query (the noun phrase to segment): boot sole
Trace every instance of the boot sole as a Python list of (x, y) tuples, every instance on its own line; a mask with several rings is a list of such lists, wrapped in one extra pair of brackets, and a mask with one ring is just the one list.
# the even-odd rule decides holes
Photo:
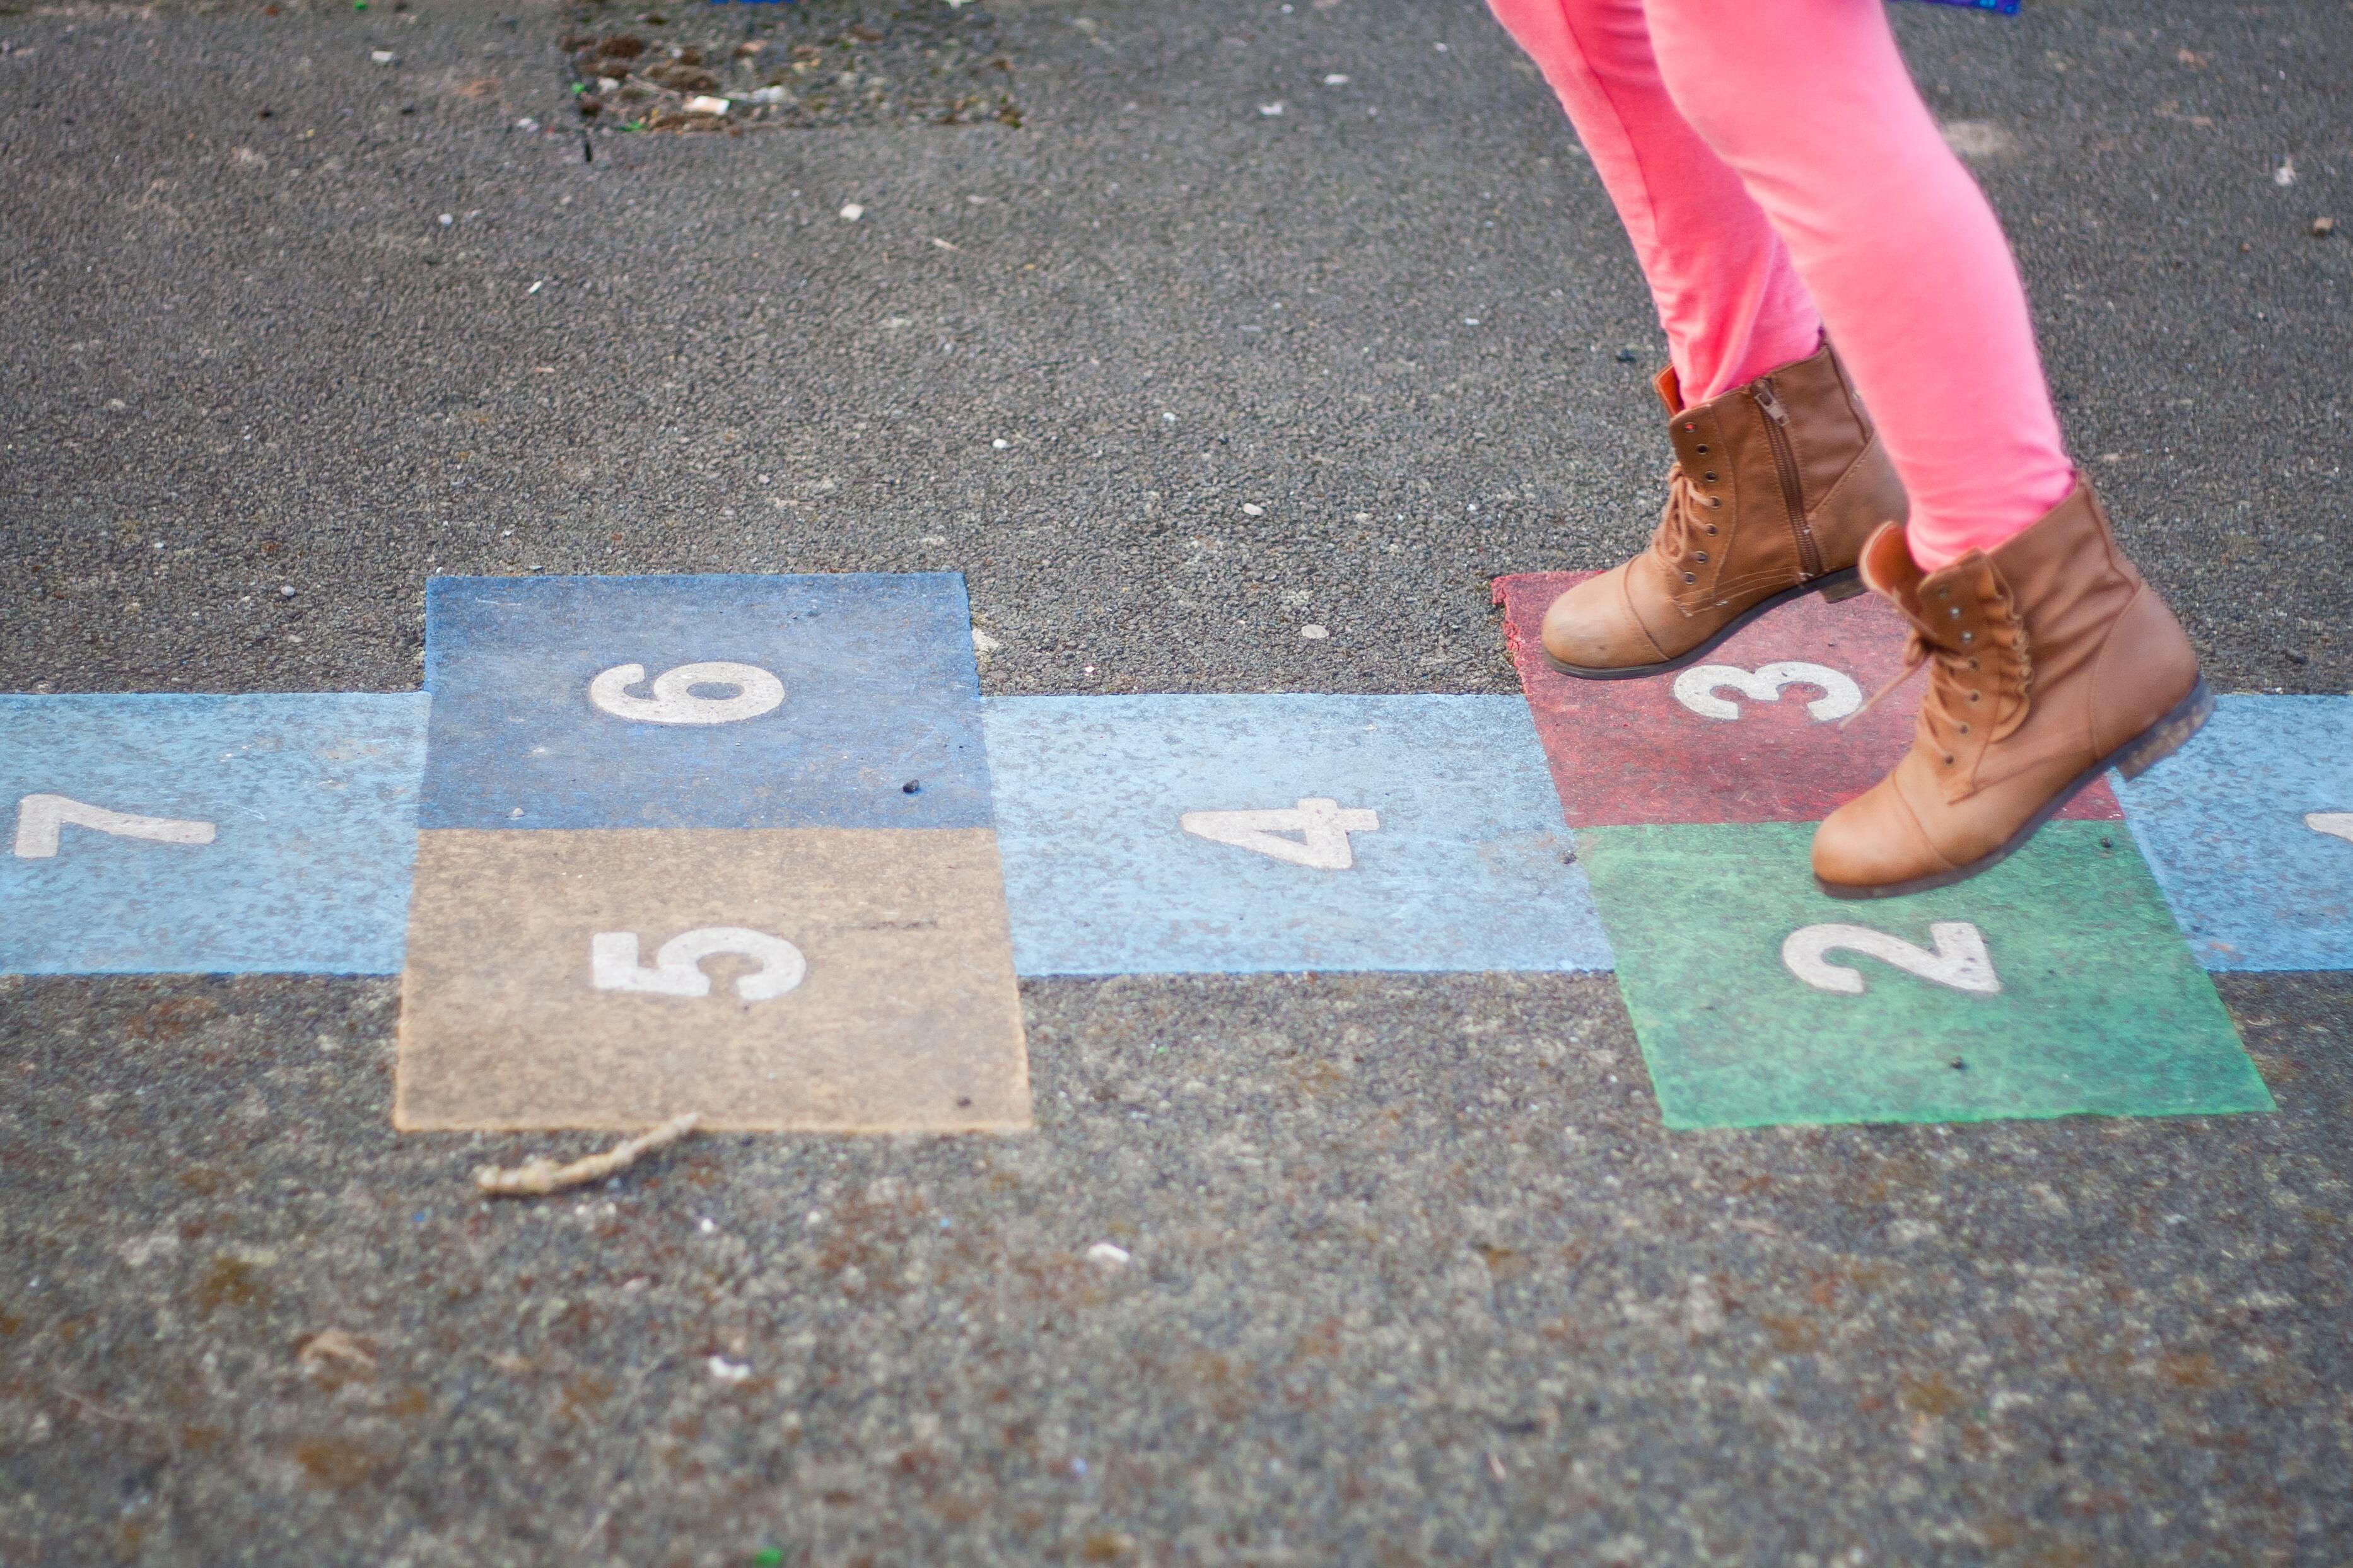
[(1767, 598), (1739, 615), (1697, 647), (1671, 659), (1646, 665), (1603, 668), (1573, 666), (1556, 658), (1539, 645), (1538, 652), (1554, 671), (1580, 679), (1609, 680), (1638, 679), (1675, 672), (1700, 660), (1734, 635), (1771, 610), (1810, 594), (1819, 593), (1829, 602), (1841, 602), (1867, 591), (1856, 568), (1848, 568), (1811, 579)]
[(2215, 709), (2215, 698), (2201, 675), (2187, 695), (2152, 726), (2075, 777), (2003, 844), (1965, 866), (1898, 883), (1870, 887), (1834, 884), (1815, 877), (1818, 889), (1831, 898), (1855, 901), (1903, 896), (1947, 887), (1973, 878), (2003, 861), (2026, 843), (2074, 796), (2114, 766), (2127, 778), (2135, 778), (2181, 747), (2202, 728)]

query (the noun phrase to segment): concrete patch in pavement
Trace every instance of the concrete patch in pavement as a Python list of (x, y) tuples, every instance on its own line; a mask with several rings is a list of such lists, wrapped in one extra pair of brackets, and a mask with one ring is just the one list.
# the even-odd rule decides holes
[(977, 682), (963, 580), (952, 573), (432, 579), (427, 587), (426, 688), (436, 699), (420, 823), (430, 828), (965, 828), (988, 822), (987, 780), (977, 715)]
[(2129, 836), (2105, 824), (2057, 822), (1994, 869), (1947, 889), (1860, 904), (1820, 894), (1808, 873), (1810, 825), (1760, 824), (1594, 828), (1578, 837), (1620, 961), (1620, 981), (1669, 1127), (1690, 1128), (1853, 1122), (1960, 1121), (2082, 1114), (2174, 1116), (2274, 1109), (2209, 979), (2193, 962)]
[(420, 836), (407, 968), (404, 975), (395, 1121), (404, 1131), (644, 1127), (693, 1110), (714, 1131), (1015, 1131), (1029, 1125), (1028, 1069), (993, 833), (970, 828), (935, 831), (844, 830), (430, 831)]
[(400, 970), (427, 700), (408, 694), (332, 694), (0, 696), (0, 803), (14, 836), (0, 855), (0, 973), (394, 973)]
[(1612, 960), (1547, 783), (1542, 750), (1520, 700), (1491, 696), (1289, 695), (1000, 698), (984, 704), (1018, 966), (1024, 975), (1308, 970), (1572, 971), (1607, 969)]
[[(1910, 743), (1919, 700), (1915, 690), (1899, 690), (1862, 714), (1869, 695), (1901, 674), (1906, 627), (1894, 610), (1869, 595), (1833, 605), (1812, 595), (1773, 610), (1679, 673), (1642, 679), (1599, 680), (1565, 676), (1546, 663), (1539, 637), (1544, 613), (1556, 597), (1591, 573), (1508, 575), (1494, 582), (1513, 655), (1571, 826), (1717, 822), (1812, 822), (1861, 793), (1895, 764)], [(2082, 792), (2061, 814), (2068, 819), (2116, 820), (2121, 812), (2105, 780)]]
[(2205, 730), (2184, 749), (2119, 789), (2128, 823), (2200, 963), (2214, 970), (2315, 970), (2353, 968), (2353, 697), (2234, 695), (2222, 697)]

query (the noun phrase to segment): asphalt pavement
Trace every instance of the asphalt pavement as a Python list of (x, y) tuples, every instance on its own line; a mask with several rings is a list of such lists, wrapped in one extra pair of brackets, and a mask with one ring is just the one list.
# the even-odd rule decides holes
[[(277, 978), (0, 978), (0, 1562), (341, 1564), (886, 1563), (2334, 1563), (2353, 1559), (2352, 975), (2223, 975), (2218, 984), (2281, 1110), (2274, 1116), (1666, 1133), (1609, 977), (1324, 975), (1025, 982), (1038, 1131), (1007, 1139), (699, 1138), (614, 1189), (534, 1205), (476, 1201), (474, 1164), (598, 1139), (394, 1135), (388, 1121), (396, 982)], [(901, 70), (967, 35), (1019, 112), (951, 124), (881, 111), (737, 135), (628, 133), (578, 120), (562, 40), (661, 13), (455, 0), (220, 5), (0, 10), (0, 690), (414, 689), (427, 574), (961, 571), (969, 582), (987, 691), (1514, 691), (1487, 583), (1503, 573), (1607, 565), (1647, 535), (1668, 455), (1647, 384), (1662, 346), (1622, 235), (1548, 94), (1482, 9), (1388, 0), (855, 5), (809, 0), (793, 26), (860, 19)], [(2226, 691), (2353, 689), (2348, 459), (2353, 453), (2353, 25), (2339, 0), (2236, 6), (2031, 0), (2020, 19), (1899, 6), (1906, 54), (2015, 237), (2072, 444)], [(692, 6), (660, 26), (739, 32), (772, 8)]]

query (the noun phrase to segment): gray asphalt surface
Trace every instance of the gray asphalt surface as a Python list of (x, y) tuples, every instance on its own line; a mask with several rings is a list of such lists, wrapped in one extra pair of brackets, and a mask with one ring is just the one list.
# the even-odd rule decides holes
[[(2221, 988), (2282, 1109), (2274, 1118), (1665, 1134), (1611, 981), (1482, 974), (1028, 983), (1039, 1131), (1001, 1142), (715, 1138), (578, 1201), (483, 1207), (465, 1173), (540, 1142), (390, 1133), (393, 983), (288, 979), (0, 980), (0, 1562), (345, 1564), (881, 1563), (2341, 1563), (2353, 1558), (2351, 975), (2225, 978)], [(0, 13), (1, 689), (407, 689), (417, 681), (426, 573), (961, 569), (990, 636), (989, 690), (1512, 690), (1487, 580), (1615, 560), (1646, 534), (1666, 457), (1645, 384), (1659, 342), (1615, 220), (1543, 89), (1484, 13), (1453, 5), (972, 4), (955, 19), (1010, 59), (1024, 125), (869, 125), (728, 137), (594, 137), (585, 163), (557, 47), (573, 11), (462, 1), (368, 10), (47, 6)], [(2031, 4), (2015, 23), (1904, 7), (1906, 50), (2013, 228), (2073, 443), (2225, 690), (2345, 691), (2353, 682), (2346, 465), (2353, 310), (2353, 25), (2338, 5)], [(373, 1360), (297, 1354), (334, 1328)]]

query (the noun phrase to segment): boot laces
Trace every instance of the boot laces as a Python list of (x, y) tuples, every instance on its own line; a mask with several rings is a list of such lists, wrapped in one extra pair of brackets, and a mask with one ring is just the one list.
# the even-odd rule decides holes
[[(1914, 623), (1906, 636), (1902, 670), (1871, 695), (1860, 708), (1839, 722), (1841, 729), (1863, 717), (1926, 666), (1932, 666), (1928, 690), (1920, 715), (1945, 750), (1951, 752), (1955, 735), (1972, 732), (1972, 721), (1962, 716), (1971, 708), (1969, 675), (1980, 674), (1987, 660), (2015, 666), (2018, 689), (2023, 690), (2031, 674), (2025, 624), (2009, 614), (2005, 594), (2001, 629), (1992, 629), (1982, 643), (1945, 644), (1931, 637), (1918, 619), (1915, 605), (1901, 605)], [(1990, 726), (1998, 715), (1988, 713), (1980, 717)]]
[(1703, 514), (1709, 510), (1698, 486), (1677, 462), (1668, 469), (1669, 494), (1652, 539), (1651, 547), (1681, 570), (1683, 563), (1704, 549), (1708, 525)]

